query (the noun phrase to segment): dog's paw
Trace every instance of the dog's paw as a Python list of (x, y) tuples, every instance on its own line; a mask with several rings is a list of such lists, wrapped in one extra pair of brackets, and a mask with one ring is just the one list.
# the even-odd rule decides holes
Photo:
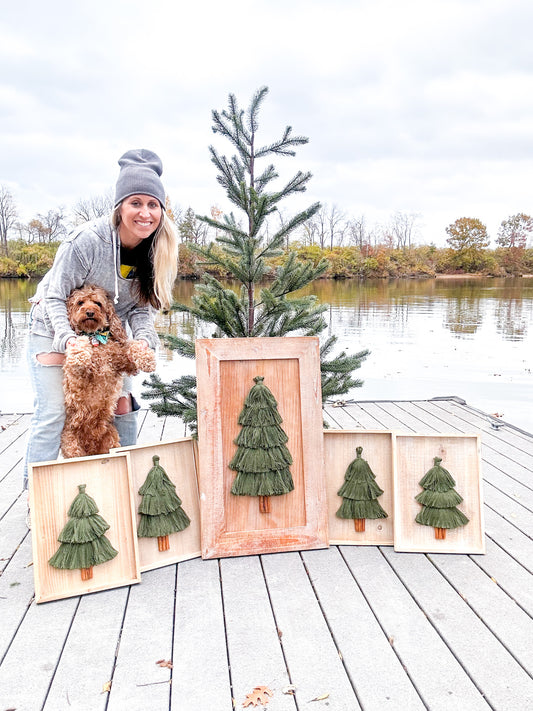
[(156, 368), (156, 359), (154, 351), (149, 347), (148, 347), (144, 341), (131, 341), (130, 346), (130, 356), (138, 369), (144, 372), (154, 372)]
[(79, 336), (74, 341), (70, 342), (66, 350), (66, 363), (75, 366), (88, 366), (91, 361), (92, 355), (92, 347), (89, 338), (86, 336)]

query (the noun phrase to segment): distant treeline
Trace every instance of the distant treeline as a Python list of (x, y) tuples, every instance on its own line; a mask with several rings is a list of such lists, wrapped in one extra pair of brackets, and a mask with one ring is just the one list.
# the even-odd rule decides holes
[[(451, 247), (439, 248), (432, 245), (397, 248), (384, 244), (325, 248), (315, 245), (306, 245), (296, 242), (289, 244), (288, 250), (296, 253), (299, 259), (316, 263), (322, 258), (327, 258), (329, 265), (324, 277), (334, 279), (357, 278), (427, 278), (442, 274), (473, 273), (490, 276), (517, 276), (533, 273), (533, 249), (524, 246), (500, 247), (493, 249), (475, 247), (459, 250)], [(10, 240), (8, 244), (8, 256), (0, 256), (0, 277), (7, 278), (42, 277), (51, 266), (60, 241), (28, 244), (25, 240)], [(190, 247), (188, 242), (180, 243), (180, 278), (199, 279), (205, 271), (222, 278), (226, 276), (219, 268), (202, 264), (201, 260)], [(286, 259), (287, 252), (271, 261), (272, 273)]]

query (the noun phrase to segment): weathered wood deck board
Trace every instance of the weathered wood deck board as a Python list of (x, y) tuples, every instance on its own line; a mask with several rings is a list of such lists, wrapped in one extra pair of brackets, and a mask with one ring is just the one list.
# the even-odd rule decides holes
[[(448, 711), (452, 709), (487, 709), (488, 707), (475, 683), (463, 668), (439, 633), (430, 622), (409, 589), (403, 583), (385, 557), (384, 551), (393, 549), (369, 547), (344, 547), (343, 555), (351, 571), (361, 588), (380, 624), (423, 701), (433, 711)], [(395, 554), (410, 557), (423, 554)]]
[[(275, 711), (382, 709), (500, 709), (533, 707), (533, 461), (533, 437), (507, 424), (494, 430), (491, 417), (455, 400), (362, 402), (326, 408), (324, 418), (333, 428), (387, 430), (408, 433), (482, 433), (482, 465), (485, 497), (486, 555), (396, 554), (391, 547), (333, 546), (326, 550), (203, 561), (198, 558), (144, 573), (140, 585), (38, 605), (34, 604), (30, 538), (25, 526), (26, 496), (22, 489), (22, 461), (29, 415), (0, 415), (0, 528), (0, 709), (15, 708), (19, 711), (118, 710), (227, 711), (240, 707), (255, 685), (264, 684), (275, 692), (267, 707)], [(167, 441), (188, 434), (180, 421), (141, 411), (139, 442)], [(173, 669), (157, 666), (159, 659), (172, 659)], [(282, 693), (290, 683), (297, 687), (294, 695)], [(103, 692), (105, 682), (111, 682), (110, 692)]]
[(278, 553), (262, 557), (266, 580), (290, 675), (291, 683), (295, 685), (298, 705), (301, 709), (314, 699), (327, 695), (330, 705), (338, 711), (354, 711), (360, 708), (355, 692), (345, 671), (336, 643), (329, 630), (327, 621), (323, 615), (299, 553)]
[[(74, 708), (80, 711), (98, 711), (106, 707), (106, 694), (102, 693), (105, 683), (112, 677), (116, 648), (129, 592), (127, 588), (119, 588), (98, 594), (87, 595), (80, 598), (72, 620), (72, 625), (67, 631), (56, 671), (46, 699), (46, 706), (60, 710)], [(78, 673), (72, 673), (78, 660)]]
[(123, 620), (119, 646), (116, 650), (116, 666), (103, 681), (112, 680), (112, 692), (109, 696), (108, 711), (119, 711), (132, 708), (169, 708), (171, 670), (167, 667), (157, 665), (158, 660), (170, 661), (172, 657), (172, 649), (174, 629), (174, 602), (173, 595), (159, 594), (160, 591), (174, 591), (177, 566), (172, 565), (151, 571), (143, 576), (143, 584), (131, 586)]
[(283, 642), (280, 638), (265, 581), (260, 557), (256, 556), (222, 559), (220, 563), (228, 652), (231, 668), (233, 695), (239, 707), (245, 700), (246, 696), (255, 686), (264, 685), (270, 688), (275, 694), (268, 706), (269, 711), (296, 711), (295, 701), (292, 695), (283, 693), (290, 681), (283, 655)]
[[(225, 621), (218, 560), (193, 559), (179, 564), (175, 602), (175, 628), (173, 654), (173, 667), (171, 694), (171, 711), (203, 711), (214, 708), (224, 711), (232, 711), (231, 663), (228, 658), (225, 631)], [(142, 707), (136, 705), (130, 708), (142, 711)]]
[(304, 552), (302, 555), (311, 580), (361, 705), (365, 711), (381, 711), (385, 709), (407, 709), (414, 711), (425, 707), (412, 681), (406, 674), (401, 661), (363, 593), (356, 578), (350, 571), (337, 547), (332, 547), (328, 550)]
[(416, 554), (401, 555), (392, 551), (385, 551), (386, 557), (436, 629), (449, 646), (465, 670), (475, 682), (489, 703), (496, 708), (517, 707), (525, 703), (533, 706), (533, 679), (516, 661), (491, 631), (488, 622), (482, 621), (431, 563), (431, 556)]

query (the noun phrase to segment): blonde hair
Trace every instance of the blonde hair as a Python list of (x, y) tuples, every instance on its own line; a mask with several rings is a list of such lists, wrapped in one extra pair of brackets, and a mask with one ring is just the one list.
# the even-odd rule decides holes
[(151, 251), (153, 255), (154, 279), (154, 292), (162, 308), (168, 309), (172, 302), (172, 290), (177, 276), (178, 268), (178, 252), (179, 246), (176, 228), (173, 222), (167, 215), (164, 209), (161, 222), (155, 233)]
[[(146, 276), (139, 276), (140, 286), (138, 290), (140, 298), (158, 308), (168, 309), (172, 302), (172, 292), (178, 269), (178, 239), (175, 225), (167, 215), (165, 209), (162, 209), (161, 221), (151, 237), (142, 245), (148, 248), (147, 255), (151, 264), (150, 273)], [(112, 211), (110, 220), (112, 226), (117, 232), (121, 221), (120, 209), (121, 202)]]

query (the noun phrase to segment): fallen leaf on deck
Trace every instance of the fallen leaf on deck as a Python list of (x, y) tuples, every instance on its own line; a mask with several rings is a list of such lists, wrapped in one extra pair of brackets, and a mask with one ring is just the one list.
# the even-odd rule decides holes
[(160, 659), (156, 663), (159, 667), (172, 669), (173, 667), (173, 663), (169, 660)]
[(101, 693), (105, 693), (110, 692), (112, 683), (111, 681), (107, 681), (103, 686), (102, 691)]
[(246, 695), (246, 701), (243, 703), (243, 707), (265, 705), (269, 702), (269, 697), (273, 697), (273, 692), (267, 687), (263, 685), (254, 687), (253, 691)]
[(294, 684), (290, 684), (282, 689), (282, 693), (285, 694), (295, 695), (294, 694), (296, 690), (296, 686)]
[(315, 698), (310, 700), (310, 702), (314, 702), (324, 700), (328, 698), (329, 697), (329, 693), (327, 693), (316, 697)]

